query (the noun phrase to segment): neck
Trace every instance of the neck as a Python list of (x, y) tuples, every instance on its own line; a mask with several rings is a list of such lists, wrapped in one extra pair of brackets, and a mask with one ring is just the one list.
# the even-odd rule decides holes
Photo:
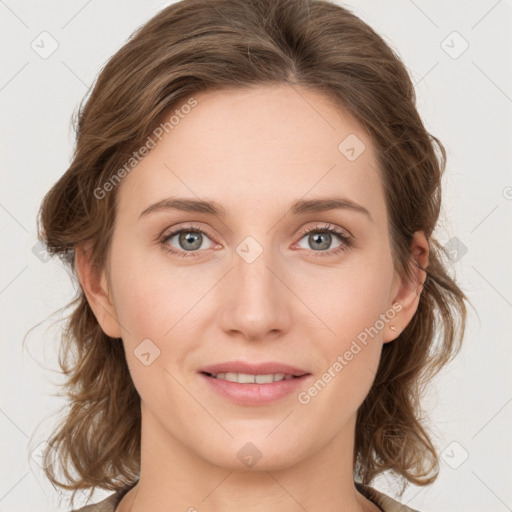
[[(139, 482), (123, 497), (115, 512), (141, 512), (145, 510), (161, 511), (168, 510), (231, 512), (242, 510), (246, 512), (280, 512), (284, 510), (334, 510), (338, 512), (376, 512), (380, 509), (356, 490), (353, 479), (353, 446), (355, 418), (351, 419), (331, 442), (318, 450), (314, 447), (301, 459), (289, 464), (290, 455), (283, 461), (265, 456), (265, 450), (252, 468), (242, 468), (239, 459), (231, 464), (216, 465), (197, 453), (203, 449), (208, 454), (214, 450), (210, 446), (198, 447), (194, 450), (164, 430), (155, 417), (146, 409), (142, 415), (141, 466)], [(237, 439), (233, 447), (241, 447), (247, 444)]]

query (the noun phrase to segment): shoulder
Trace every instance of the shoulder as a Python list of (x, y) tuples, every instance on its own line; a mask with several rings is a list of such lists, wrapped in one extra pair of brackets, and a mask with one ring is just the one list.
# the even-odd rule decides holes
[[(355, 485), (358, 491), (380, 507), (385, 512), (420, 512), (417, 510), (409, 507), (397, 501), (383, 493), (373, 488), (356, 482)], [(115, 492), (99, 503), (88, 505), (79, 509), (75, 509), (70, 512), (114, 512), (120, 497), (119, 492)]]
[(355, 485), (357, 490), (367, 498), (381, 508), (385, 512), (420, 512), (417, 510), (409, 507), (395, 500), (389, 496), (373, 488), (356, 482)]
[(129, 492), (139, 481), (136, 481), (124, 486), (120, 487), (113, 493), (103, 500), (95, 504), (91, 504), (80, 508), (71, 510), (70, 512), (115, 512), (116, 507), (118, 506), (125, 494)]
[(114, 512), (119, 500), (119, 493), (115, 492), (109, 496), (105, 499), (98, 503), (85, 506), (79, 509), (74, 509), (70, 512)]

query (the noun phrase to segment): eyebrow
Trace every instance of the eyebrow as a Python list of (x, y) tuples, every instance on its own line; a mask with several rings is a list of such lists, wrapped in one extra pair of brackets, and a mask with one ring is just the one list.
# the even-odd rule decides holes
[[(183, 198), (175, 198), (171, 197), (162, 200), (147, 207), (139, 216), (140, 218), (154, 212), (163, 211), (171, 209), (195, 213), (200, 213), (216, 215), (222, 218), (226, 218), (226, 211), (218, 202)], [(372, 223), (373, 220), (369, 211), (362, 206), (348, 199), (339, 197), (329, 197), (307, 200), (298, 200), (292, 203), (290, 210), (293, 215), (302, 215), (323, 212), (336, 209), (345, 209), (364, 214)]]

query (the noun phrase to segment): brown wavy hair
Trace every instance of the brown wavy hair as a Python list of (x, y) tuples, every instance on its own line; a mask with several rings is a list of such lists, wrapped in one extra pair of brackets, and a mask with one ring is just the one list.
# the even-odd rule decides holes
[[(449, 274), (446, 251), (432, 236), (440, 212), (442, 175), (446, 164), (446, 152), (441, 142), (427, 131), (417, 111), (414, 87), (405, 66), (395, 53), (374, 30), (347, 9), (327, 0), (184, 0), (168, 6), (132, 34), (127, 43), (106, 63), (79, 109), (76, 124), (76, 145), (71, 165), (44, 198), (38, 217), (39, 239), (45, 243), (49, 254), (59, 256), (76, 279), (74, 259), (76, 247), (90, 243), (92, 264), (104, 269), (115, 219), (117, 187), (98, 200), (94, 191), (106, 183), (144, 142), (165, 113), (194, 94), (204, 91), (233, 90), (255, 86), (285, 84), (320, 92), (348, 111), (370, 135), (376, 151), (389, 214), (389, 227), (394, 265), (401, 276), (410, 276), (410, 245), (414, 231), (424, 230), (430, 249), (427, 275), (415, 316), (395, 341), (384, 344), (379, 367), (370, 392), (358, 410), (354, 452), (354, 479), (368, 486), (379, 473), (389, 470), (402, 482), (401, 496), (409, 482), (425, 486), (435, 481), (439, 471), (438, 456), (423, 421), (420, 399), (426, 385), (461, 349), (466, 319), (466, 297)], [(136, 483), (140, 469), (140, 399), (129, 373), (121, 339), (112, 339), (102, 331), (77, 280), (77, 292), (63, 332), (59, 364), (66, 378), (63, 387), (71, 405), (53, 434), (43, 455), (46, 475), (52, 483), (71, 491), (100, 488), (113, 491)], [(57, 468), (62, 470), (65, 481), (58, 480)]]

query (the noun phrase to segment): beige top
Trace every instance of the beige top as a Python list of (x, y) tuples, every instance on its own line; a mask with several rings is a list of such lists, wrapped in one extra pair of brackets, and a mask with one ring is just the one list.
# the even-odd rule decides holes
[[(356, 482), (355, 485), (357, 489), (361, 494), (374, 503), (384, 512), (419, 512), (419, 511), (402, 504), (388, 496), (373, 488)], [(114, 512), (124, 495), (130, 490), (132, 486), (122, 489), (114, 493), (99, 503), (86, 506), (76, 510), (72, 510), (71, 512)]]

